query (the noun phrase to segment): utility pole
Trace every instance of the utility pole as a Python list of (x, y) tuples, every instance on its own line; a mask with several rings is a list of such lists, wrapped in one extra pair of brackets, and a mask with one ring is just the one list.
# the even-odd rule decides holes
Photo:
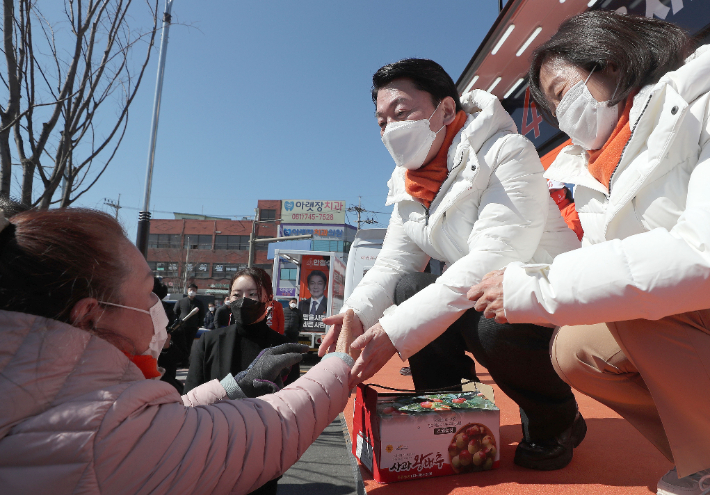
[(150, 198), (152, 186), (152, 177), (154, 164), (158, 125), (162, 95), (162, 91), (170, 25), (172, 20), (171, 13), (172, 5), (174, 0), (165, 0), (165, 9), (162, 22), (162, 27), (161, 42), (158, 63), (158, 70), (154, 100), (150, 139), (149, 144), (149, 152), (146, 176), (144, 201), (143, 210), (139, 212), (139, 217), (136, 241), (136, 246), (143, 255), (147, 258), (147, 249), (150, 226)]
[(256, 244), (293, 240), (299, 240), (312, 239), (313, 235), (312, 234), (296, 236), (280, 237), (257, 239), (257, 227), (258, 223), (266, 223), (276, 221), (274, 220), (259, 221), (259, 211), (257, 207), (255, 210), (255, 215), (249, 240), (248, 263), (248, 267), (251, 268), (254, 262), (256, 248)]
[(369, 211), (361, 207), (361, 196), (359, 196), (359, 201), (358, 206), (352, 206), (346, 209), (348, 211), (352, 211), (357, 212), (357, 226), (358, 232), (361, 228), (361, 223), (369, 224), (373, 224), (377, 221), (372, 218), (368, 218), (364, 220), (361, 220), (362, 213), (366, 213)]
[(115, 211), (115, 219), (118, 220), (119, 209), (121, 208), (120, 203), (120, 197), (121, 195), (119, 193), (118, 197), (118, 201), (114, 203), (113, 201), (107, 198), (104, 198), (104, 204), (114, 209)]
[(252, 224), (252, 230), (250, 234), (249, 240), (248, 261), (248, 268), (251, 268), (253, 265), (255, 253), (255, 242), (257, 234), (256, 230), (259, 220), (259, 209), (255, 207), (255, 213), (254, 220)]
[(187, 292), (187, 288), (188, 270), (187, 270), (189, 258), (190, 247), (189, 240), (188, 242), (186, 254), (185, 263), (183, 267), (183, 289), (184, 287), (183, 293), (186, 294)]

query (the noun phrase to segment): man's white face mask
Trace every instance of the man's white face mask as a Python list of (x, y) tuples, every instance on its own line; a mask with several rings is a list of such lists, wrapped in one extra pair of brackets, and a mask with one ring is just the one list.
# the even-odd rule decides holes
[(619, 119), (619, 111), (620, 103), (611, 107), (607, 106), (609, 100), (600, 103), (592, 96), (587, 87), (587, 82), (595, 70), (591, 71), (586, 81), (580, 81), (576, 84), (565, 94), (557, 108), (557, 116), (559, 128), (569, 136), (574, 144), (581, 146), (586, 150), (598, 150), (604, 145), (611, 135)]
[(439, 108), (440, 103), (428, 119), (414, 120), (408, 120), (388, 123), (381, 139), (395, 161), (396, 165), (411, 170), (419, 169), (423, 164), (437, 135), (445, 126), (443, 125), (437, 132), (433, 132), (430, 127), (430, 120)]

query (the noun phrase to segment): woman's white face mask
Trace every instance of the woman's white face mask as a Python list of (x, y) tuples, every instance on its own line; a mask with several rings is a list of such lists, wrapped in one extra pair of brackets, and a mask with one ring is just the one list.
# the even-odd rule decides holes
[(433, 132), (430, 127), (430, 120), (439, 108), (440, 103), (428, 119), (414, 120), (408, 120), (388, 123), (381, 139), (387, 149), (398, 166), (411, 170), (419, 169), (423, 164), (437, 135), (445, 126), (443, 125), (437, 132)]
[(560, 102), (556, 111), (559, 128), (569, 136), (574, 144), (578, 145), (587, 150), (598, 150), (604, 145), (611, 135), (619, 119), (619, 113), (620, 103), (611, 107), (608, 106), (608, 101), (598, 102), (589, 91), (587, 82), (594, 71), (591, 71), (586, 81), (580, 81), (569, 89)]
[(103, 304), (144, 313), (150, 315), (152, 321), (154, 333), (148, 348), (142, 355), (149, 355), (156, 359), (159, 357), (168, 336), (166, 329), (169, 321), (159, 297), (155, 296), (156, 301), (149, 311), (141, 309), (103, 301), (99, 301)]

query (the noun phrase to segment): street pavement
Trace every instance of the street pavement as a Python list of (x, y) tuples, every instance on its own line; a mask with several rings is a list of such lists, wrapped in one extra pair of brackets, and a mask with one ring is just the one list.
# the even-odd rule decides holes
[[(355, 459), (351, 452), (351, 445), (348, 438), (346, 424), (341, 413), (323, 432), (304, 454), (299, 461), (288, 470), (278, 483), (278, 495), (364, 495), (365, 491), (361, 475)], [(315, 354), (305, 355), (301, 367), (301, 375), (306, 372), (320, 360)], [(187, 374), (187, 369), (178, 369), (177, 378), (183, 382)]]

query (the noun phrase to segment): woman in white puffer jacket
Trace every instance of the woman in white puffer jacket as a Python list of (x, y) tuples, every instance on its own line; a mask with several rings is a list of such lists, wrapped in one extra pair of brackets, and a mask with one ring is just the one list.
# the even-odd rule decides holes
[(704, 46), (693, 52), (691, 41), (677, 26), (658, 20), (597, 11), (579, 15), (562, 24), (557, 34), (536, 50), (530, 72), (531, 90), (540, 108), (555, 117), (575, 144), (564, 149), (545, 175), (551, 179), (575, 183), (575, 202), (584, 231), (583, 248), (557, 256), (552, 264), (515, 264), (491, 275), (468, 293), (478, 308), (499, 321), (560, 324), (551, 352), (556, 371), (572, 386), (605, 404), (626, 418), (677, 467), (659, 481), (658, 494), (699, 494), (705, 489), (700, 477), (710, 474), (710, 287), (710, 47)]
[[(580, 246), (575, 234), (568, 229), (549, 193), (535, 147), (518, 130), (495, 96), (477, 89), (459, 98), (455, 85), (440, 65), (430, 60), (407, 59), (382, 67), (373, 77), (373, 97), (383, 140), (397, 164), (389, 183), (388, 205), (395, 205), (383, 245), (376, 261), (343, 306), (353, 309), (366, 332), (359, 342), (367, 345), (353, 370), (360, 370), (357, 381), (368, 378), (396, 352), (409, 362), (415, 387), (420, 390), (460, 386), (461, 378), (475, 379), (474, 363), (464, 354), (468, 348), (496, 382), (520, 407), (524, 438), (516, 450), (515, 462), (524, 467), (548, 470), (562, 468), (571, 461), (573, 448), (583, 440), (585, 426), (570, 388), (556, 375), (546, 355), (552, 329), (533, 325), (498, 325), (480, 318), (465, 293), (489, 271), (515, 261), (550, 262), (557, 254)], [(447, 270), (440, 276), (422, 273), (431, 258), (447, 262)], [(324, 352), (337, 333), (338, 315), (324, 321), (335, 326), (320, 347)]]

